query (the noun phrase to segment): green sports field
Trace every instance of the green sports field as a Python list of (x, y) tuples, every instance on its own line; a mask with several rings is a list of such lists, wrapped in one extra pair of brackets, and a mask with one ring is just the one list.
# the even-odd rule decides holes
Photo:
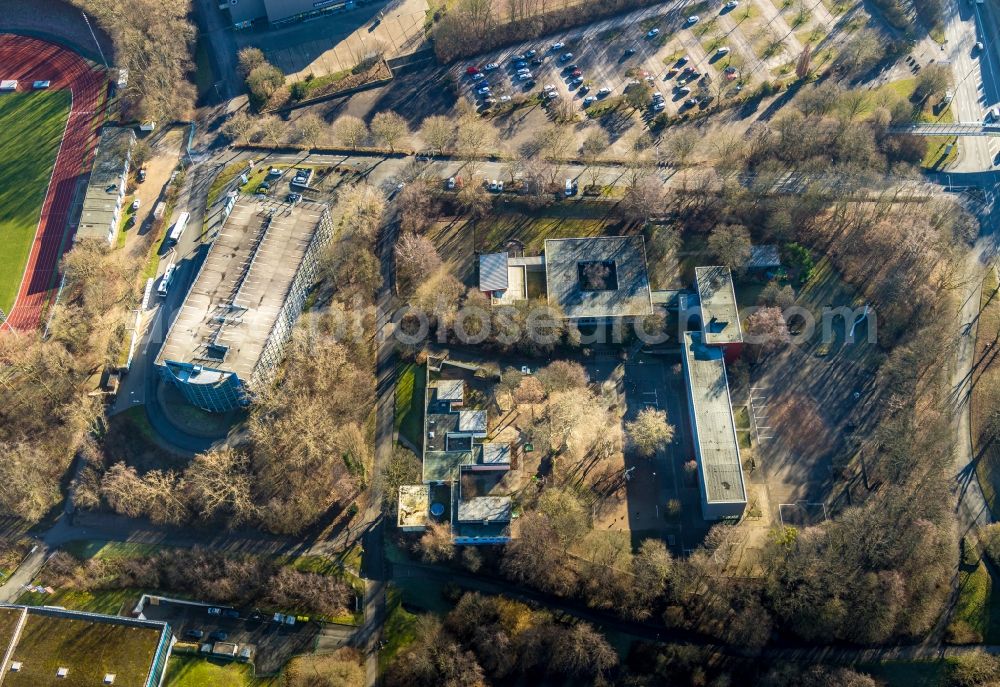
[(50, 178), (65, 128), (71, 101), (69, 91), (37, 91), (26, 93), (0, 94), (0, 308), (9, 313), (15, 299), (30, 252)]

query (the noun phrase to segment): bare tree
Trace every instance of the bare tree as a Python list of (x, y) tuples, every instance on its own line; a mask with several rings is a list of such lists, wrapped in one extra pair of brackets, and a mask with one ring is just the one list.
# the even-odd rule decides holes
[(251, 116), (244, 109), (231, 115), (227, 120), (223, 127), (223, 133), (231, 140), (235, 142), (242, 141), (245, 145), (250, 139), (257, 127), (257, 121)]
[(433, 115), (424, 119), (421, 125), (420, 136), (431, 149), (442, 153), (449, 150), (456, 140), (456, 124), (451, 118), (441, 115)]
[(395, 247), (396, 261), (396, 267), (400, 291), (405, 294), (412, 293), (419, 283), (427, 279), (441, 267), (442, 262), (432, 241), (425, 237), (412, 233), (405, 233), (400, 236)]
[(651, 457), (665, 448), (673, 439), (675, 431), (674, 427), (668, 423), (666, 412), (652, 408), (645, 408), (638, 413), (634, 420), (626, 424), (626, 432), (633, 448), (643, 457)]
[(300, 117), (296, 123), (295, 130), (295, 136), (296, 140), (304, 145), (306, 149), (312, 149), (318, 146), (323, 136), (325, 125), (318, 115), (314, 113), (308, 113)]
[(394, 152), (395, 146), (401, 138), (409, 134), (409, 129), (405, 119), (396, 113), (391, 111), (377, 113), (373, 118), (371, 122), (371, 131), (374, 138), (378, 141), (389, 147), (390, 151)]
[(366, 142), (369, 136), (368, 126), (359, 118), (349, 115), (344, 115), (335, 121), (333, 125), (333, 130), (335, 138), (342, 144), (354, 150)]
[(743, 269), (750, 256), (752, 244), (749, 232), (743, 225), (720, 225), (710, 233), (708, 243), (710, 249), (722, 265), (734, 270)]
[(779, 348), (789, 341), (788, 327), (782, 312), (776, 307), (764, 307), (753, 312), (747, 317), (744, 328), (746, 335), (746, 340), (755, 352), (755, 357), (759, 360), (761, 356)]

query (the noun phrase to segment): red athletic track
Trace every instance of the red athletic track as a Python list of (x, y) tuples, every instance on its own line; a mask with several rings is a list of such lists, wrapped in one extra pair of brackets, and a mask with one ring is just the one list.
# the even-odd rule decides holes
[(88, 171), (94, 151), (97, 126), (101, 120), (98, 111), (104, 102), (106, 83), (104, 73), (91, 67), (83, 58), (68, 49), (39, 39), (11, 34), (0, 34), (0, 79), (15, 79), (19, 81), (18, 90), (30, 90), (34, 80), (51, 80), (51, 89), (69, 89), (72, 94), (71, 110), (43, 205), (39, 223), (15, 303), (4, 326), (19, 330), (33, 330), (39, 326), (43, 310), (52, 298), (59, 274), (59, 266), (62, 250), (70, 245), (67, 225), (79, 178)]

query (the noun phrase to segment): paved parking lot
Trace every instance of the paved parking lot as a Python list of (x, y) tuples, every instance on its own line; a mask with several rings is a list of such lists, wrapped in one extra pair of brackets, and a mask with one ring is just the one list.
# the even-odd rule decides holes
[[(548, 89), (582, 109), (585, 97), (604, 99), (622, 95), (630, 81), (644, 79), (665, 98), (664, 112), (675, 114), (688, 108), (707, 106), (712, 100), (733, 97), (745, 87), (791, 73), (806, 41), (824, 47), (823, 60), (832, 58), (826, 33), (839, 24), (821, 0), (787, 3), (776, 0), (739, 0), (706, 8), (704, 4), (676, 0), (534, 42), (527, 42), (462, 63), (453, 69), (465, 96), (482, 106), (486, 97), (492, 97), (498, 105), (519, 94), (539, 94)], [(531, 78), (518, 75), (518, 69), (529, 69)], [(652, 100), (646, 114), (653, 115)], [(693, 97), (700, 101), (697, 106), (690, 102)]]
[[(182, 641), (212, 642), (211, 633), (222, 631), (227, 635), (224, 641), (241, 645), (250, 644), (256, 647), (255, 666), (258, 672), (269, 673), (278, 669), (292, 656), (311, 649), (319, 633), (318, 623), (296, 623), (293, 627), (273, 622), (273, 614), (256, 614), (247, 609), (241, 610), (239, 618), (229, 618), (222, 615), (212, 615), (207, 612), (209, 607), (161, 600), (157, 605), (147, 604), (143, 613), (146, 618), (169, 622), (176, 637)], [(191, 630), (201, 630), (204, 634), (203, 639), (198, 640), (185, 636)]]

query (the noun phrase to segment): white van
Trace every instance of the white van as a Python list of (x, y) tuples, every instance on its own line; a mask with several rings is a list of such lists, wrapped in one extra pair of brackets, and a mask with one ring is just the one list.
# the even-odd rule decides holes
[(565, 184), (565, 196), (572, 196), (574, 191), (574, 184), (572, 178), (567, 178)]
[(166, 269), (162, 277), (158, 288), (158, 292), (161, 297), (165, 297), (168, 292), (170, 284), (176, 268), (175, 264), (171, 263)]

